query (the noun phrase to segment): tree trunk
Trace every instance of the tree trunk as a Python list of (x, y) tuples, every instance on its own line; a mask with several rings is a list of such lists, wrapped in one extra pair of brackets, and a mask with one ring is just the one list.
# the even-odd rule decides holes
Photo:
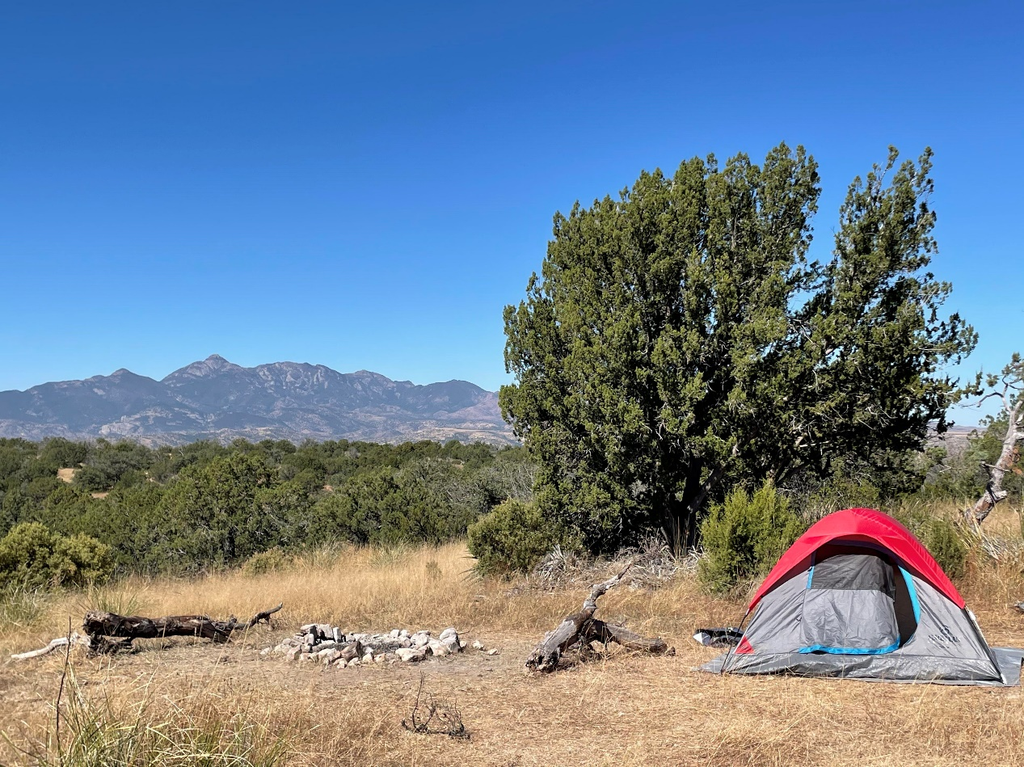
[(1024, 415), (1021, 411), (1024, 398), (1019, 398), (1012, 408), (1007, 408), (1008, 418), (1007, 432), (1004, 439), (1000, 456), (995, 465), (984, 464), (989, 476), (985, 491), (967, 515), (980, 525), (998, 502), (1007, 497), (1007, 491), (1002, 489), (1002, 482), (1006, 473), (1011, 470), (1019, 455), (1018, 442), (1024, 438), (1021, 421)]
[(670, 516), (671, 534), (668, 540), (674, 554), (681, 555), (697, 545), (698, 539), (697, 512), (694, 502), (701, 493), (701, 476), (703, 469), (703, 462), (693, 458), (687, 468), (684, 485), (680, 499), (673, 498), (667, 512)]
[(685, 517), (685, 506), (673, 496), (663, 500), (663, 514), (661, 527), (668, 543), (673, 552), (678, 554), (685, 551), (686, 542), (688, 535), (688, 530)]
[(258, 613), (247, 622), (240, 624), (233, 615), (228, 621), (217, 621), (203, 615), (186, 615), (149, 618), (138, 616), (123, 616), (107, 612), (96, 611), (87, 613), (83, 623), (83, 630), (91, 638), (93, 650), (100, 653), (112, 653), (132, 649), (132, 640), (159, 638), (171, 636), (192, 636), (205, 638), (221, 643), (228, 641), (233, 631), (247, 629), (261, 622), (269, 622), (270, 616), (283, 608), (283, 603), (274, 608)]

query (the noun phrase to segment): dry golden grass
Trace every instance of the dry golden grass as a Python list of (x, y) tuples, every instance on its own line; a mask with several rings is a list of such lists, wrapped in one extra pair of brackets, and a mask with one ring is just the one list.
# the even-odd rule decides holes
[[(200, 763), (196, 755), (206, 749), (209, 764), (511, 765), (848, 764), (883, 765), (1024, 764), (1024, 710), (1019, 689), (968, 688), (768, 677), (717, 677), (692, 670), (717, 653), (689, 639), (696, 626), (737, 624), (743, 603), (704, 596), (689, 576), (653, 592), (618, 588), (601, 598), (600, 613), (648, 635), (662, 635), (678, 649), (675, 657), (645, 657), (618, 650), (543, 678), (525, 675), (521, 664), (534, 643), (586, 597), (587, 588), (547, 592), (475, 577), (462, 545), (439, 548), (384, 551), (346, 549), (312, 556), (289, 570), (249, 578), (236, 572), (195, 580), (130, 580), (85, 594), (55, 597), (34, 612), (26, 607), (18, 625), (0, 626), (0, 649), (4, 656), (43, 645), (94, 605), (151, 615), (193, 612), (246, 616), (283, 600), (286, 607), (273, 631), (261, 627), (228, 647), (183, 640), (141, 642), (138, 654), (111, 660), (72, 655), (74, 679), (66, 691), (84, 720), (100, 724), (99, 744), (120, 743), (118, 762), (111, 747), (93, 764)], [(349, 631), (457, 627), (464, 637), (501, 650), (497, 657), (475, 652), (418, 664), (325, 671), (312, 664), (291, 664), (258, 651), (313, 620), (344, 626)], [(54, 705), (64, 661), (56, 654), (43, 659), (5, 664), (0, 672), (0, 764), (58, 763), (54, 729)], [(1021, 569), (978, 562), (961, 585), (991, 644), (1024, 645), (1024, 618), (1009, 606), (1024, 597)], [(407, 732), (400, 724), (410, 714), (422, 674), (425, 690), (457, 702), (472, 739), (464, 741)], [(63, 748), (71, 747), (70, 709), (65, 705)], [(81, 743), (73, 763), (87, 763), (89, 752)], [(1010, 526), (1010, 512), (998, 523)]]

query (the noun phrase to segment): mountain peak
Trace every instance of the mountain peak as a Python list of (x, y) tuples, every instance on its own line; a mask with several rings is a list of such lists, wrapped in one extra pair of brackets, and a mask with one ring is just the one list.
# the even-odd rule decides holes
[(322, 365), (281, 361), (249, 368), (234, 364), (216, 353), (173, 372), (159, 382), (121, 369), (108, 376), (36, 387), (28, 397), (20, 392), (0, 393), (0, 437), (19, 436), (36, 439), (57, 435), (78, 438), (112, 437), (136, 439), (155, 444), (176, 444), (196, 438), (229, 441), (236, 438), (305, 440), (344, 439), (383, 441), (430, 439), (444, 441), (453, 438), (508, 444), (515, 438), (501, 418), (496, 396), (462, 380), (422, 385), (396, 381), (368, 369), (345, 375)]
[(165, 382), (172, 382), (185, 378), (203, 378), (231, 371), (241, 371), (243, 368), (230, 362), (218, 354), (212, 354), (204, 360), (194, 362), (173, 372), (164, 379)]

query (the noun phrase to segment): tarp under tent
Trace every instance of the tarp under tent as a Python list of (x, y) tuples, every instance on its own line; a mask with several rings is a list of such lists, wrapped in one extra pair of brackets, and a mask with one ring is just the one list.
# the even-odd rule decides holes
[(859, 508), (832, 513), (811, 526), (779, 560), (754, 595), (747, 611), (748, 622), (736, 647), (700, 668), (705, 671), (738, 674), (787, 674), (891, 681), (998, 686), (1019, 685), (1023, 650), (989, 647), (959, 592), (924, 546), (900, 522), (875, 510)]

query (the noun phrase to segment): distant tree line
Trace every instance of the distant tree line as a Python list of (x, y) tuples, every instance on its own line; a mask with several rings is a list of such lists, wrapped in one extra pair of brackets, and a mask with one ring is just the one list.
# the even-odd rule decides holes
[[(418, 442), (395, 445), (340, 441), (295, 443), (269, 440), (254, 444), (240, 439), (226, 446), (211, 442), (151, 448), (129, 441), (85, 443), (56, 438), (37, 443), (19, 439), (0, 439), (0, 577), (14, 578), (18, 572), (53, 572), (53, 579), (74, 584), (101, 565), (120, 573), (193, 572), (234, 565), (269, 549), (297, 550), (337, 542), (361, 544), (438, 543), (465, 535), (467, 527), (505, 499), (529, 500), (534, 482), (534, 465), (523, 450), (477, 444)], [(87, 552), (76, 560), (63, 555), (46, 570), (44, 560), (58, 552)], [(88, 538), (103, 546), (96, 553), (85, 545)]]
[[(420, 442), (395, 445), (340, 441), (295, 445), (286, 441), (216, 443), (198, 442), (182, 446), (149, 448), (129, 441), (84, 443), (57, 438), (38, 442), (0, 438), (0, 586), (80, 585), (115, 574), (193, 573), (240, 564), (263, 552), (294, 552), (340, 542), (368, 545), (437, 543), (469, 535), (470, 550), (485, 572), (505, 573), (525, 569), (554, 546), (575, 543), (544, 516), (532, 497), (538, 467), (523, 448), (498, 448), (482, 444)], [(942, 447), (930, 448), (913, 459), (915, 482), (908, 490), (923, 500), (972, 499), (986, 486), (985, 464), (996, 460), (1007, 426), (1005, 418), (988, 418), (961, 450), (949, 453)], [(866, 474), (848, 472), (825, 481), (782, 489), (790, 508), (806, 521), (819, 513), (855, 505), (880, 506), (893, 497)], [(1024, 474), (1017, 465), (1005, 482), (1011, 502), (1020, 503), (1024, 494)]]

